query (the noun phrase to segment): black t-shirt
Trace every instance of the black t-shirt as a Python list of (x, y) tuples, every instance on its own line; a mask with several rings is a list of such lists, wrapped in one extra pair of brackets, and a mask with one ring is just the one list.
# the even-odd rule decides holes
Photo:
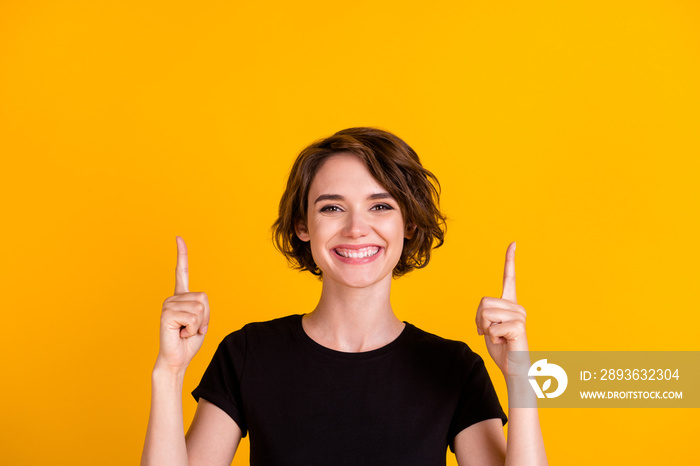
[(466, 427), (486, 419), (500, 418), (505, 425), (506, 419), (482, 359), (463, 342), (447, 340), (423, 331), (408, 323), (398, 338), (382, 348), (360, 353), (345, 353), (323, 347), (308, 337), (303, 329), (300, 314), (265, 322), (249, 324), (225, 337), (219, 346), (199, 385), (192, 393), (197, 401), (201, 397), (216, 405), (231, 416), (245, 435), (250, 432), (250, 465), (335, 465), (444, 465), (447, 445), (452, 449), (455, 436)]

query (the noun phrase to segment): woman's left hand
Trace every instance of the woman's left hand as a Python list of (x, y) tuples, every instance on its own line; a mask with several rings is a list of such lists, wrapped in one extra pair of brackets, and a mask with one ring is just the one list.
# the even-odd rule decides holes
[(483, 297), (479, 304), (476, 316), (476, 324), (479, 335), (484, 335), (487, 348), (492, 358), (507, 378), (508, 374), (508, 352), (513, 351), (528, 351), (528, 347), (525, 324), (526, 320), (526, 313), (524, 308), (517, 304), (515, 273), (515, 264), (514, 260), (516, 245), (514, 241), (507, 248), (503, 280), (503, 289), (501, 298)]

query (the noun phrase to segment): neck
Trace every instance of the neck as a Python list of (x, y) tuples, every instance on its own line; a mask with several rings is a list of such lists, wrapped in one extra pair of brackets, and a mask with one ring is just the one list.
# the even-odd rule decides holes
[(384, 346), (397, 338), (405, 326), (394, 314), (390, 301), (391, 276), (381, 282), (366, 288), (353, 288), (340, 285), (331, 281), (324, 281), (321, 297), (315, 309), (303, 318), (302, 323), (305, 331), (312, 339), (323, 346), (340, 351), (349, 352), (361, 352), (373, 350)]

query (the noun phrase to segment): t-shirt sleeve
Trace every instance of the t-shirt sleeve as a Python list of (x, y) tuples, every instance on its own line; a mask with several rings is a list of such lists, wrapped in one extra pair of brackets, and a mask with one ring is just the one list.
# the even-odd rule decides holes
[(507, 422), (507, 418), (500, 404), (495, 389), (487, 371), (482, 358), (477, 354), (471, 351), (468, 346), (464, 345), (461, 356), (465, 376), (461, 395), (449, 431), (449, 448), (454, 453), (454, 438), (464, 429), (476, 423), (489, 419), (500, 418), (504, 426)]
[(240, 385), (241, 379), (245, 365), (246, 345), (245, 330), (241, 329), (230, 334), (222, 340), (217, 349), (198, 386), (191, 393), (197, 402), (201, 397), (217, 406), (229, 415), (241, 429), (243, 438), (247, 435), (247, 426), (243, 412)]

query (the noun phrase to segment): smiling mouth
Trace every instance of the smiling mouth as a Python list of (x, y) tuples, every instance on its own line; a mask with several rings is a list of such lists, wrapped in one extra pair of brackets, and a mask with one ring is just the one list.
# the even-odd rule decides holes
[(354, 249), (334, 248), (333, 251), (337, 254), (342, 257), (354, 259), (371, 257), (375, 255), (380, 251), (380, 247), (367, 247), (360, 249)]

